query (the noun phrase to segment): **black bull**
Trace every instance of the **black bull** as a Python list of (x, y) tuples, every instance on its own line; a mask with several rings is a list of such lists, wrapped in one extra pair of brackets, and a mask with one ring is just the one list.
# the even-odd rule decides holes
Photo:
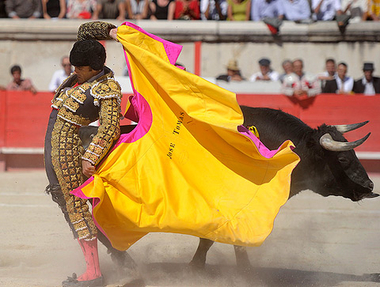
[[(359, 128), (368, 122), (358, 124), (333, 126), (323, 124), (316, 129), (311, 128), (299, 119), (282, 111), (268, 108), (256, 108), (241, 106), (244, 117), (244, 126), (255, 126), (259, 133), (260, 139), (269, 149), (276, 149), (286, 140), (291, 140), (295, 146), (294, 152), (298, 154), (301, 160), (291, 174), (291, 185), (289, 198), (303, 190), (309, 189), (323, 196), (333, 195), (348, 198), (354, 201), (379, 196), (372, 192), (374, 186), (357, 157), (353, 149), (363, 143), (370, 134), (354, 142), (349, 142), (344, 138), (343, 133)], [(205, 263), (207, 252), (212, 245), (212, 241), (201, 238), (198, 248), (191, 262), (192, 266), (203, 267)], [(249, 265), (249, 260), (245, 248), (235, 246), (235, 252), (238, 265)], [(84, 147), (92, 140), (90, 135), (96, 134), (96, 128), (92, 127), (79, 130)], [(122, 133), (132, 131), (130, 126), (123, 126)]]

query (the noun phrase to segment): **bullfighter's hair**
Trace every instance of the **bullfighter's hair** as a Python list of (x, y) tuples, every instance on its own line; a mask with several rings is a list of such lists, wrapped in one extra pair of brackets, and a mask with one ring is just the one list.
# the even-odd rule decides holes
[(70, 53), (70, 61), (73, 66), (89, 66), (95, 70), (102, 70), (106, 59), (106, 52), (103, 46), (98, 41), (94, 40), (82, 40), (74, 43), (73, 47)]

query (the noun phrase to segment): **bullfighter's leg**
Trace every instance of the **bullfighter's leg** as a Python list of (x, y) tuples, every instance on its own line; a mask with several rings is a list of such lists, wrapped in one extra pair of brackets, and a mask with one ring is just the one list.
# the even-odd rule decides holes
[(251, 267), (251, 266), (246, 249), (246, 248), (242, 246), (238, 246), (234, 245), (235, 254), (237, 266), (240, 268), (244, 268)]
[(103, 281), (101, 274), (99, 264), (97, 246), (97, 230), (92, 218), (86, 199), (76, 197), (69, 192), (80, 186), (84, 181), (84, 176), (81, 169), (81, 156), (83, 152), (79, 145), (78, 128), (70, 123), (62, 120), (58, 118), (54, 126), (51, 143), (52, 145), (52, 153), (51, 155), (53, 166), (59, 182), (65, 203), (71, 228), (75, 238), (77, 238), (86, 260), (86, 272), (77, 278), (75, 276), (63, 282), (64, 286), (71, 286), (72, 282), (96, 280)]
[(210, 240), (202, 238), (200, 238), (199, 244), (196, 252), (191, 262), (190, 263), (191, 266), (197, 268), (204, 268), (206, 262), (206, 258), (208, 250), (210, 249), (214, 242)]

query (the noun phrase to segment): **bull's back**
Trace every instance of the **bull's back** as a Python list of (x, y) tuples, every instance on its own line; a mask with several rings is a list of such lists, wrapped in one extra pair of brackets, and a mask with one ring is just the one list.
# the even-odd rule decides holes
[(270, 149), (276, 149), (286, 140), (291, 140), (296, 146), (306, 134), (313, 130), (299, 119), (291, 115), (280, 110), (265, 108), (260, 108), (241, 106), (244, 117), (244, 126), (255, 126), (259, 132), (260, 140)]

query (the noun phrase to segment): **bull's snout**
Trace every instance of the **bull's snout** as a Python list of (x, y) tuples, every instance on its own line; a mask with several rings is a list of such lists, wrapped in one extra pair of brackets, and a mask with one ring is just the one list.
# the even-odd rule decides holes
[(364, 185), (364, 187), (372, 191), (374, 187), (374, 183), (370, 180), (368, 180)]
[(365, 198), (374, 198), (379, 196), (379, 194), (373, 193), (373, 192), (367, 195), (365, 195)]

